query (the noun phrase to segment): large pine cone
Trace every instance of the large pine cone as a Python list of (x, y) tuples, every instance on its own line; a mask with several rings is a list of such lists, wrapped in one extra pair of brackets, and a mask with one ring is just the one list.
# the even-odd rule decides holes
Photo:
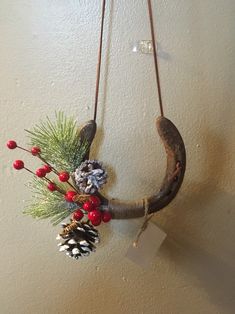
[(95, 247), (94, 243), (99, 243), (99, 234), (97, 230), (92, 226), (89, 223), (74, 221), (71, 220), (71, 223), (65, 224), (63, 223), (62, 225), (64, 228), (62, 232), (57, 236), (57, 239), (63, 239), (65, 240), (57, 245), (60, 247), (59, 251), (65, 251), (67, 256), (71, 257), (75, 259), (78, 259), (84, 256), (89, 256), (91, 251), (95, 251), (96, 247)]

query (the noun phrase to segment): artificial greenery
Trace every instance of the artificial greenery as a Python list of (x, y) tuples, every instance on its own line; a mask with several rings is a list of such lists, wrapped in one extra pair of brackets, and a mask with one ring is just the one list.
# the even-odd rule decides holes
[[(57, 191), (51, 192), (47, 189), (47, 184), (44, 180), (39, 180), (35, 178), (30, 185), (33, 195), (33, 201), (25, 208), (24, 213), (30, 215), (34, 218), (44, 219), (48, 218), (52, 218), (51, 221), (54, 226), (63, 220), (71, 214), (71, 208), (67, 205), (69, 205), (64, 199), (64, 195)], [(63, 190), (65, 186), (59, 183), (55, 183)]]
[[(54, 166), (57, 171), (67, 171), (71, 173), (75, 171), (75, 169), (79, 167), (87, 152), (88, 144), (81, 141), (78, 128), (73, 118), (66, 117), (61, 111), (55, 114), (56, 119), (53, 123), (47, 116), (47, 119), (34, 127), (32, 131), (26, 130), (28, 132), (31, 146), (38, 146), (41, 150), (40, 156), (50, 164)], [(73, 208), (74, 204), (69, 203), (65, 201), (63, 193), (56, 191), (52, 192), (47, 189), (47, 182), (38, 178), (35, 178), (30, 185), (33, 193), (33, 202), (25, 208), (24, 213), (40, 219), (48, 218), (52, 218), (51, 222), (55, 225), (57, 224), (70, 215), (75, 208)], [(69, 189), (72, 189), (65, 183), (60, 183), (53, 180), (60, 189), (60, 191), (65, 192)]]
[(49, 163), (54, 165), (57, 170), (62, 171), (60, 170), (71, 172), (78, 168), (82, 161), (87, 151), (88, 147), (87, 143), (81, 141), (76, 123), (73, 118), (69, 118), (65, 116), (63, 112), (59, 112), (55, 114), (57, 119), (53, 122), (47, 117), (46, 121), (42, 121), (31, 130), (25, 130), (29, 133), (30, 141), (31, 146), (39, 146), (41, 149), (41, 156)]

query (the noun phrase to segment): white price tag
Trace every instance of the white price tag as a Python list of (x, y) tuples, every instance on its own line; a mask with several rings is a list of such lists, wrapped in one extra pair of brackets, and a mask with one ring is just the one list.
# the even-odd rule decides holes
[(151, 222), (149, 222), (146, 229), (142, 232), (140, 236), (136, 245), (132, 242), (127, 252), (126, 257), (136, 264), (137, 264), (142, 267), (145, 268), (149, 267), (154, 260), (155, 257), (161, 245), (166, 237), (166, 233), (158, 227), (158, 226)]

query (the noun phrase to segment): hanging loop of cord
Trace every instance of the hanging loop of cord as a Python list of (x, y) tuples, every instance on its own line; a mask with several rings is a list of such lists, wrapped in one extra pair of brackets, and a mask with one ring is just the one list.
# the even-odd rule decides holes
[[(100, 80), (101, 64), (102, 58), (103, 38), (104, 24), (105, 12), (106, 4), (106, 0), (102, 0), (102, 13), (101, 20), (100, 33), (99, 42), (98, 59), (97, 68), (96, 81), (95, 94), (94, 113), (93, 120), (96, 121), (98, 105), (99, 90)], [(164, 116), (162, 98), (160, 80), (159, 70), (158, 65), (157, 52), (155, 36), (153, 18), (152, 7), (151, 0), (147, 0), (148, 4), (149, 17), (151, 32), (152, 41), (153, 47), (153, 51), (155, 70), (158, 94), (159, 101), (160, 111), (161, 116)]]
[(97, 113), (98, 102), (99, 92), (100, 79), (101, 65), (102, 57), (103, 39), (104, 22), (105, 14), (106, 0), (103, 0), (102, 5), (102, 13), (100, 31), (99, 45), (98, 58), (97, 68), (96, 83), (95, 94), (94, 113), (93, 120), (96, 121)]
[(154, 28), (153, 17), (151, 0), (148, 0), (149, 22), (150, 21), (151, 34), (153, 47), (153, 51), (155, 70), (156, 78), (158, 94), (160, 110), (161, 116), (164, 116), (162, 100), (161, 87), (160, 82), (160, 78), (158, 65), (157, 52), (155, 35)]

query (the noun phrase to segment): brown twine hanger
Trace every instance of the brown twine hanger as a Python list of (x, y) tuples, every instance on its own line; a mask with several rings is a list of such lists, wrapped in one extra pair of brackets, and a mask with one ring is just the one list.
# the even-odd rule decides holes
[[(98, 58), (97, 69), (96, 80), (95, 93), (94, 112), (93, 119), (95, 122), (97, 117), (98, 103), (99, 94), (100, 78), (101, 68), (102, 56), (103, 40), (104, 26), (105, 12), (106, 4), (106, 0), (102, 0), (102, 11), (100, 29), (99, 41)], [(163, 118), (164, 115), (161, 88), (159, 71), (157, 53), (155, 34), (154, 27), (153, 16), (151, 0), (147, 0), (148, 5), (149, 19), (150, 24), (152, 41), (153, 47), (153, 51), (154, 63), (156, 79), (158, 95), (159, 105), (160, 109), (160, 113)]]

